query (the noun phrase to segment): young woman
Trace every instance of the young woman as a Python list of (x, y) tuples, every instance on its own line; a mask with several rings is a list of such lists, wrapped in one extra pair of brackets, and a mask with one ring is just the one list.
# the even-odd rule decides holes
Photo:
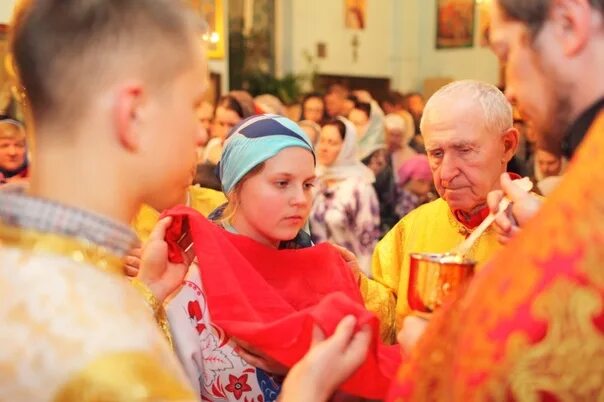
[[(315, 165), (312, 145), (302, 130), (293, 122), (283, 117), (264, 115), (250, 118), (234, 129), (226, 142), (219, 169), (222, 186), (229, 202), (225, 208), (214, 213), (211, 217), (227, 231), (245, 236), (271, 248), (290, 248), (307, 247), (311, 245), (310, 237), (302, 231), (308, 217), (312, 203), (312, 191), (315, 178)], [(183, 288), (168, 305), (168, 312), (175, 348), (193, 384), (203, 401), (274, 401), (280, 390), (280, 378), (261, 369), (251, 366), (241, 357), (244, 353), (238, 352), (237, 345), (219, 328), (214, 325), (208, 307), (200, 270), (192, 266)], [(284, 367), (276, 367), (271, 371), (285, 374)]]
[(167, 212), (177, 222), (167, 239), (169, 244), (180, 237), (184, 216), (198, 263), (191, 266), (183, 287), (167, 306), (175, 349), (201, 399), (205, 401), (274, 401), (280, 393), (281, 376), (309, 350), (314, 325), (330, 333), (344, 316), (353, 314), (361, 327), (367, 326), (373, 334), (373, 350), (357, 373), (357, 377), (341, 387), (351, 394), (376, 399), (383, 398), (390, 377), (385, 375), (398, 363), (399, 348), (380, 345), (377, 340), (378, 326), (377, 318), (365, 309), (356, 278), (351, 269), (354, 258), (350, 253), (327, 244), (311, 247), (310, 237), (303, 229), (311, 209), (315, 159), (310, 142), (302, 130), (292, 120), (274, 115), (260, 115), (245, 120), (230, 133), (219, 168), (221, 182), (229, 201), (227, 207), (214, 214), (218, 227), (190, 209), (179, 207)]
[(325, 241), (330, 241), (348, 249), (355, 254), (363, 271), (369, 276), (371, 271), (371, 256), (378, 239), (380, 221), (378, 200), (372, 184), (375, 180), (374, 173), (357, 159), (355, 127), (348, 120), (340, 118), (329, 121), (323, 126), (317, 146), (317, 156), (318, 162), (317, 175), (320, 181), (318, 192), (314, 201), (310, 222), (313, 240), (318, 243)]

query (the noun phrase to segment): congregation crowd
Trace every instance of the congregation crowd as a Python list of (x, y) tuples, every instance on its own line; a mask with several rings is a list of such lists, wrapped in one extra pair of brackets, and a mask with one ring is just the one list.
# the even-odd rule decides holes
[[(600, 401), (604, 396), (604, 374), (598, 360), (604, 356), (604, 285), (601, 272), (604, 231), (601, 157), (604, 152), (604, 80), (598, 68), (604, 60), (604, 2), (593, 0), (493, 0), (490, 47), (507, 67), (505, 88), (472, 79), (453, 81), (429, 95), (392, 91), (380, 99), (367, 90), (334, 83), (322, 92), (309, 92), (295, 105), (284, 105), (276, 96), (232, 90), (212, 103), (206, 100), (208, 66), (203, 47), (198, 46), (199, 23), (185, 8), (169, 0), (35, 0), (18, 2), (11, 26), (10, 47), (26, 97), (26, 121), (3, 114), (0, 124), (0, 401), (361, 401)], [(408, 301), (411, 253), (448, 253), (465, 240), (491, 213), (498, 217), (463, 256), (477, 264), (471, 284), (427, 319), (417, 317)], [(527, 194), (514, 181), (529, 176), (534, 188)], [(505, 212), (497, 209), (504, 196), (513, 202)]]

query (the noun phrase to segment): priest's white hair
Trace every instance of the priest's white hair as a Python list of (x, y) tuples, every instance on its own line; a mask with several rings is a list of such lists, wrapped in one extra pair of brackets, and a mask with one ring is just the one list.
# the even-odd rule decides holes
[(491, 84), (475, 80), (459, 80), (446, 85), (441, 88), (432, 95), (425, 106), (422, 119), (420, 125), (421, 132), (424, 132), (425, 119), (436, 106), (438, 104), (454, 103), (459, 99), (472, 99), (479, 105), (483, 112), (484, 124), (486, 131), (497, 133), (502, 133), (513, 126), (513, 114), (511, 105), (501, 90)]

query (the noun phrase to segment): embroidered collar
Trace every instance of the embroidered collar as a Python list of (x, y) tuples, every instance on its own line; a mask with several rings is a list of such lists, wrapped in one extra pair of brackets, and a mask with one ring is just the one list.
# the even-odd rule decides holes
[(120, 259), (138, 242), (136, 234), (129, 226), (116, 222), (97, 214), (77, 208), (67, 206), (48, 200), (29, 196), (23, 193), (14, 191), (0, 191), (0, 222), (6, 226), (43, 234), (51, 234), (74, 239), (103, 248)]
[[(482, 223), (482, 222), (489, 214), (489, 209), (487, 205), (483, 205), (476, 213), (471, 215), (463, 211), (459, 210), (453, 210), (452, 213), (456, 220), (460, 223), (467, 229), (472, 230)], [(521, 176), (517, 174), (512, 172), (508, 172), (508, 174), (512, 180), (516, 180), (521, 179)]]
[(476, 213), (471, 215), (464, 212), (460, 210), (456, 210), (452, 211), (454, 216), (456, 220), (464, 226), (469, 229), (473, 229), (480, 225), (485, 218), (489, 215), (489, 210), (488, 206), (484, 206)]

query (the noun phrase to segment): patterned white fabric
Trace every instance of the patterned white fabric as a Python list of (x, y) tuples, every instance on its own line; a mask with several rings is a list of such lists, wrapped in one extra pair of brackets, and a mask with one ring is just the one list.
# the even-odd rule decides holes
[(339, 182), (330, 187), (323, 185), (315, 197), (310, 217), (310, 223), (312, 239), (316, 244), (326, 241), (330, 241), (346, 248), (355, 254), (359, 263), (360, 267), (367, 276), (371, 276), (371, 257), (378, 240), (380, 220), (378, 199), (374, 189), (371, 184), (353, 177)]
[(57, 391), (89, 364), (106, 355), (121, 352), (143, 352), (156, 359), (177, 378), (187, 382), (178, 362), (155, 321), (151, 310), (142, 298), (124, 277), (100, 271), (96, 267), (57, 255), (37, 253), (7, 246), (0, 248), (0, 346), (0, 401), (52, 401)]
[(175, 350), (181, 361), (190, 380), (203, 401), (233, 401), (266, 402), (276, 401), (281, 386), (267, 373), (248, 364), (237, 354), (234, 342), (219, 328), (212, 323), (211, 316), (206, 300), (199, 269), (195, 263), (190, 267), (185, 284), (178, 294), (169, 303), (167, 309)]

